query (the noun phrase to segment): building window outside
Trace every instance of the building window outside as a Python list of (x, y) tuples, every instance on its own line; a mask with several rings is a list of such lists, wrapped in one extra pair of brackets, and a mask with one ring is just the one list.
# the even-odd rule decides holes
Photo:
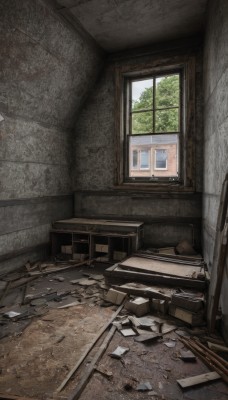
[(167, 150), (162, 149), (158, 149), (156, 150), (155, 151), (155, 169), (160, 170), (167, 170)]
[(149, 169), (149, 151), (147, 150), (141, 150), (140, 153), (140, 169)]

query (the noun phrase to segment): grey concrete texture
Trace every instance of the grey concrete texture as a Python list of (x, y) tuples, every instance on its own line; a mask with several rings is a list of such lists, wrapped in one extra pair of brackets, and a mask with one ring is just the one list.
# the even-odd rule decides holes
[(36, 198), (36, 199), (13, 202), (7, 201), (1, 206), (1, 201), (0, 204), (0, 235), (8, 233), (12, 233), (16, 231), (23, 230), (42, 225), (61, 219), (66, 219), (72, 217), (73, 213), (73, 195), (68, 195), (70, 196), (48, 197)]
[(72, 155), (71, 151), (72, 145), (72, 136), (70, 131), (63, 131), (62, 129), (58, 129), (54, 127), (47, 127), (32, 121), (26, 121), (22, 119), (10, 118), (5, 116), (4, 121), (0, 122), (0, 138), (1, 142), (0, 153), (0, 160), (4, 161), (19, 162), (32, 162), (64, 165), (68, 165), (72, 160)]
[(53, 125), (61, 126), (65, 128), (73, 128), (77, 111), (95, 79), (101, 63), (101, 59), (97, 51), (82, 39), (75, 30), (69, 28), (41, 1), (36, 1), (23, 0), (19, 2), (15, 0), (5, 1), (0, 2), (0, 13), (3, 20), (1, 36), (1, 93), (3, 93), (2, 106), (6, 113)]
[(205, 82), (206, 82), (204, 91), (205, 101), (206, 102), (216, 87), (220, 78), (228, 66), (228, 26), (227, 22), (228, 14), (228, 5), (227, 1), (221, 0), (215, 1), (209, 1), (207, 20), (206, 34), (205, 39), (205, 52), (204, 75)]
[[(0, 125), (0, 201), (1, 226), (0, 247), (0, 254), (5, 255), (12, 252), (21, 252), (25, 248), (36, 246), (49, 241), (49, 231), (53, 220), (72, 217), (72, 200), (66, 200), (64, 195), (72, 193), (71, 177), (72, 163), (72, 130), (79, 110), (95, 81), (102, 64), (102, 57), (99, 49), (90, 42), (67, 22), (62, 19), (51, 7), (41, 0), (1, 0), (0, 5), (1, 24), (0, 29), (0, 112), (1, 116)], [(1, 263), (0, 270), (19, 266), (19, 260), (27, 259), (25, 255)], [(29, 199), (23, 203), (12, 205), (11, 199)], [(35, 204), (30, 201), (37, 198), (42, 199)], [(47, 200), (45, 196), (52, 196), (53, 202)], [(63, 200), (54, 198), (54, 196), (63, 196)], [(3, 202), (9, 200), (9, 204)], [(37, 252), (31, 255), (36, 256)]]
[(193, 231), (192, 226), (183, 224), (183, 225), (168, 224), (162, 223), (164, 224), (145, 224), (144, 229), (144, 239), (145, 247), (153, 245), (155, 247), (176, 246), (179, 242), (183, 240), (187, 240), (195, 246), (199, 248), (201, 247), (200, 238), (200, 231), (198, 227), (194, 227), (194, 234)]
[(6, 234), (0, 236), (0, 255), (8, 254), (13, 251), (18, 251), (23, 248), (35, 246), (41, 243), (46, 243), (49, 241), (49, 237), (51, 225), (50, 223), (46, 224), (33, 227), (23, 230), (21, 230)]
[(82, 110), (76, 124), (75, 135), (75, 139), (74, 156), (75, 164), (73, 182), (74, 188), (87, 189), (103, 189), (113, 187), (114, 181), (114, 169), (115, 157), (114, 140), (115, 136), (114, 125), (115, 121), (114, 110), (114, 83), (113, 68), (108, 68), (104, 73), (94, 89)]
[(202, 30), (204, 22), (206, 4), (207, 0), (174, 0), (170, 1), (166, 0), (159, 1), (155, 0), (143, 0), (139, 1), (129, 0), (79, 0), (57, 0), (57, 3), (63, 7), (69, 8), (70, 13), (75, 16), (102, 47), (109, 52), (123, 50), (127, 48), (139, 47), (158, 42), (175, 39), (192, 35)]
[(69, 172), (70, 168), (69, 166), (37, 163), (3, 162), (0, 165), (0, 172), (1, 180), (0, 185), (1, 199), (8, 199), (23, 198), (43, 196), (52, 196), (69, 193), (71, 185), (71, 181)]
[(86, 214), (96, 216), (103, 215), (103, 216), (107, 215), (119, 216), (131, 216), (133, 220), (136, 214), (138, 219), (141, 218), (143, 219), (149, 217), (183, 217), (201, 218), (201, 201), (199, 195), (195, 198), (183, 199), (163, 199), (143, 197), (143, 194), (137, 198), (132, 197), (130, 193), (125, 195), (111, 195), (111, 193), (102, 195), (102, 193), (96, 194), (82, 194), (75, 192), (75, 212), (85, 216)]
[(68, 130), (64, 132), (54, 127), (47, 127), (32, 121), (26, 121), (22, 119), (8, 118), (6, 115), (4, 121), (0, 122), (0, 136), (1, 140), (0, 155), (0, 199), (24, 198), (31, 197), (67, 194), (71, 192), (71, 182), (70, 171), (72, 163), (72, 152), (71, 154), (72, 140), (71, 134)]
[(29, 251), (24, 254), (18, 256), (5, 261), (1, 262), (0, 267), (0, 276), (6, 274), (7, 274), (22, 267), (28, 261), (32, 262), (31, 263), (47, 259), (48, 255), (48, 253), (45, 246), (43, 249), (42, 246), (39, 250)]
[[(203, 232), (204, 258), (208, 265), (212, 275), (213, 280), (216, 276), (216, 265), (213, 264), (215, 237), (216, 237), (216, 227), (222, 183), (228, 170), (228, 137), (227, 133), (228, 125), (228, 96), (227, 92), (228, 80), (228, 4), (226, 0), (219, 0), (216, 2), (209, 0), (208, 17), (205, 42), (204, 63), (204, 102), (205, 100), (204, 115), (205, 136), (204, 145), (204, 184), (203, 207)], [(228, 341), (228, 314), (227, 291), (228, 284), (227, 273), (227, 267), (224, 275), (220, 306), (221, 306), (223, 321), (223, 329), (226, 340)]]

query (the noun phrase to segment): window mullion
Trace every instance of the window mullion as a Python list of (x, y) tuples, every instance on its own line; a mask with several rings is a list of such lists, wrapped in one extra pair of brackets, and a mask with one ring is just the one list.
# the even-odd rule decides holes
[(156, 81), (154, 76), (153, 79), (153, 108), (152, 112), (153, 124), (153, 128), (152, 130), (154, 134), (155, 131), (155, 100), (156, 90), (155, 83)]

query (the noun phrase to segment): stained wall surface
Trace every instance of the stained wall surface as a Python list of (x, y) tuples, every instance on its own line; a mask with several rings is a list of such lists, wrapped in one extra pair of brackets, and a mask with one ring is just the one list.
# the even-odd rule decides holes
[[(204, 137), (204, 174), (203, 217), (203, 234), (204, 256), (211, 272), (214, 267), (213, 262), (213, 257), (218, 211), (221, 191), (223, 181), (228, 170), (228, 77), (228, 4), (226, 0), (220, 0), (216, 2), (212, 1), (209, 2), (208, 17), (206, 35), (204, 59), (204, 122), (205, 126)], [(228, 281), (228, 262), (224, 276), (221, 303), (227, 340), (228, 340), (228, 305), (227, 301)]]
[(194, 193), (167, 193), (160, 194), (151, 192), (146, 194), (136, 190), (126, 190), (116, 188), (115, 174), (116, 160), (115, 133), (115, 64), (122, 65), (144, 60), (148, 61), (151, 57), (155, 58), (160, 56), (132, 57), (132, 59), (124, 59), (124, 54), (121, 60), (108, 62), (103, 75), (82, 109), (76, 125), (74, 155), (75, 159), (74, 185), (75, 191), (75, 216), (94, 216), (98, 217), (140, 220), (145, 222), (145, 243), (156, 246), (176, 244), (180, 240), (184, 238), (195, 241), (200, 247), (201, 203), (202, 179), (202, 148), (203, 132), (202, 109), (202, 65), (200, 51), (197, 56), (196, 75), (196, 125), (194, 146), (196, 150), (196, 189)]
[(72, 162), (72, 128), (74, 127), (78, 111), (95, 81), (102, 64), (102, 56), (98, 48), (87, 38), (60, 17), (46, 4), (40, 0), (1, 0), (0, 5), (1, 24), (0, 40), (0, 206), (0, 273), (9, 268), (14, 268), (29, 258), (33, 259), (43, 254), (49, 239), (50, 223), (57, 219), (71, 217), (73, 213), (73, 204), (71, 178)]

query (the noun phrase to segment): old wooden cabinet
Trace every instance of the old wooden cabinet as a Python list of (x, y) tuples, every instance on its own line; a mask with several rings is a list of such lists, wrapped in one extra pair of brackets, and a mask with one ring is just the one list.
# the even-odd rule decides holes
[(71, 218), (73, 219), (57, 221), (53, 224), (53, 228), (51, 231), (51, 241), (52, 255), (54, 256), (63, 252), (69, 258), (81, 261), (85, 259), (97, 259), (97, 261), (106, 262), (118, 261), (123, 259), (133, 253), (142, 246), (143, 234), (143, 222), (132, 221), (105, 220), (78, 218)]

